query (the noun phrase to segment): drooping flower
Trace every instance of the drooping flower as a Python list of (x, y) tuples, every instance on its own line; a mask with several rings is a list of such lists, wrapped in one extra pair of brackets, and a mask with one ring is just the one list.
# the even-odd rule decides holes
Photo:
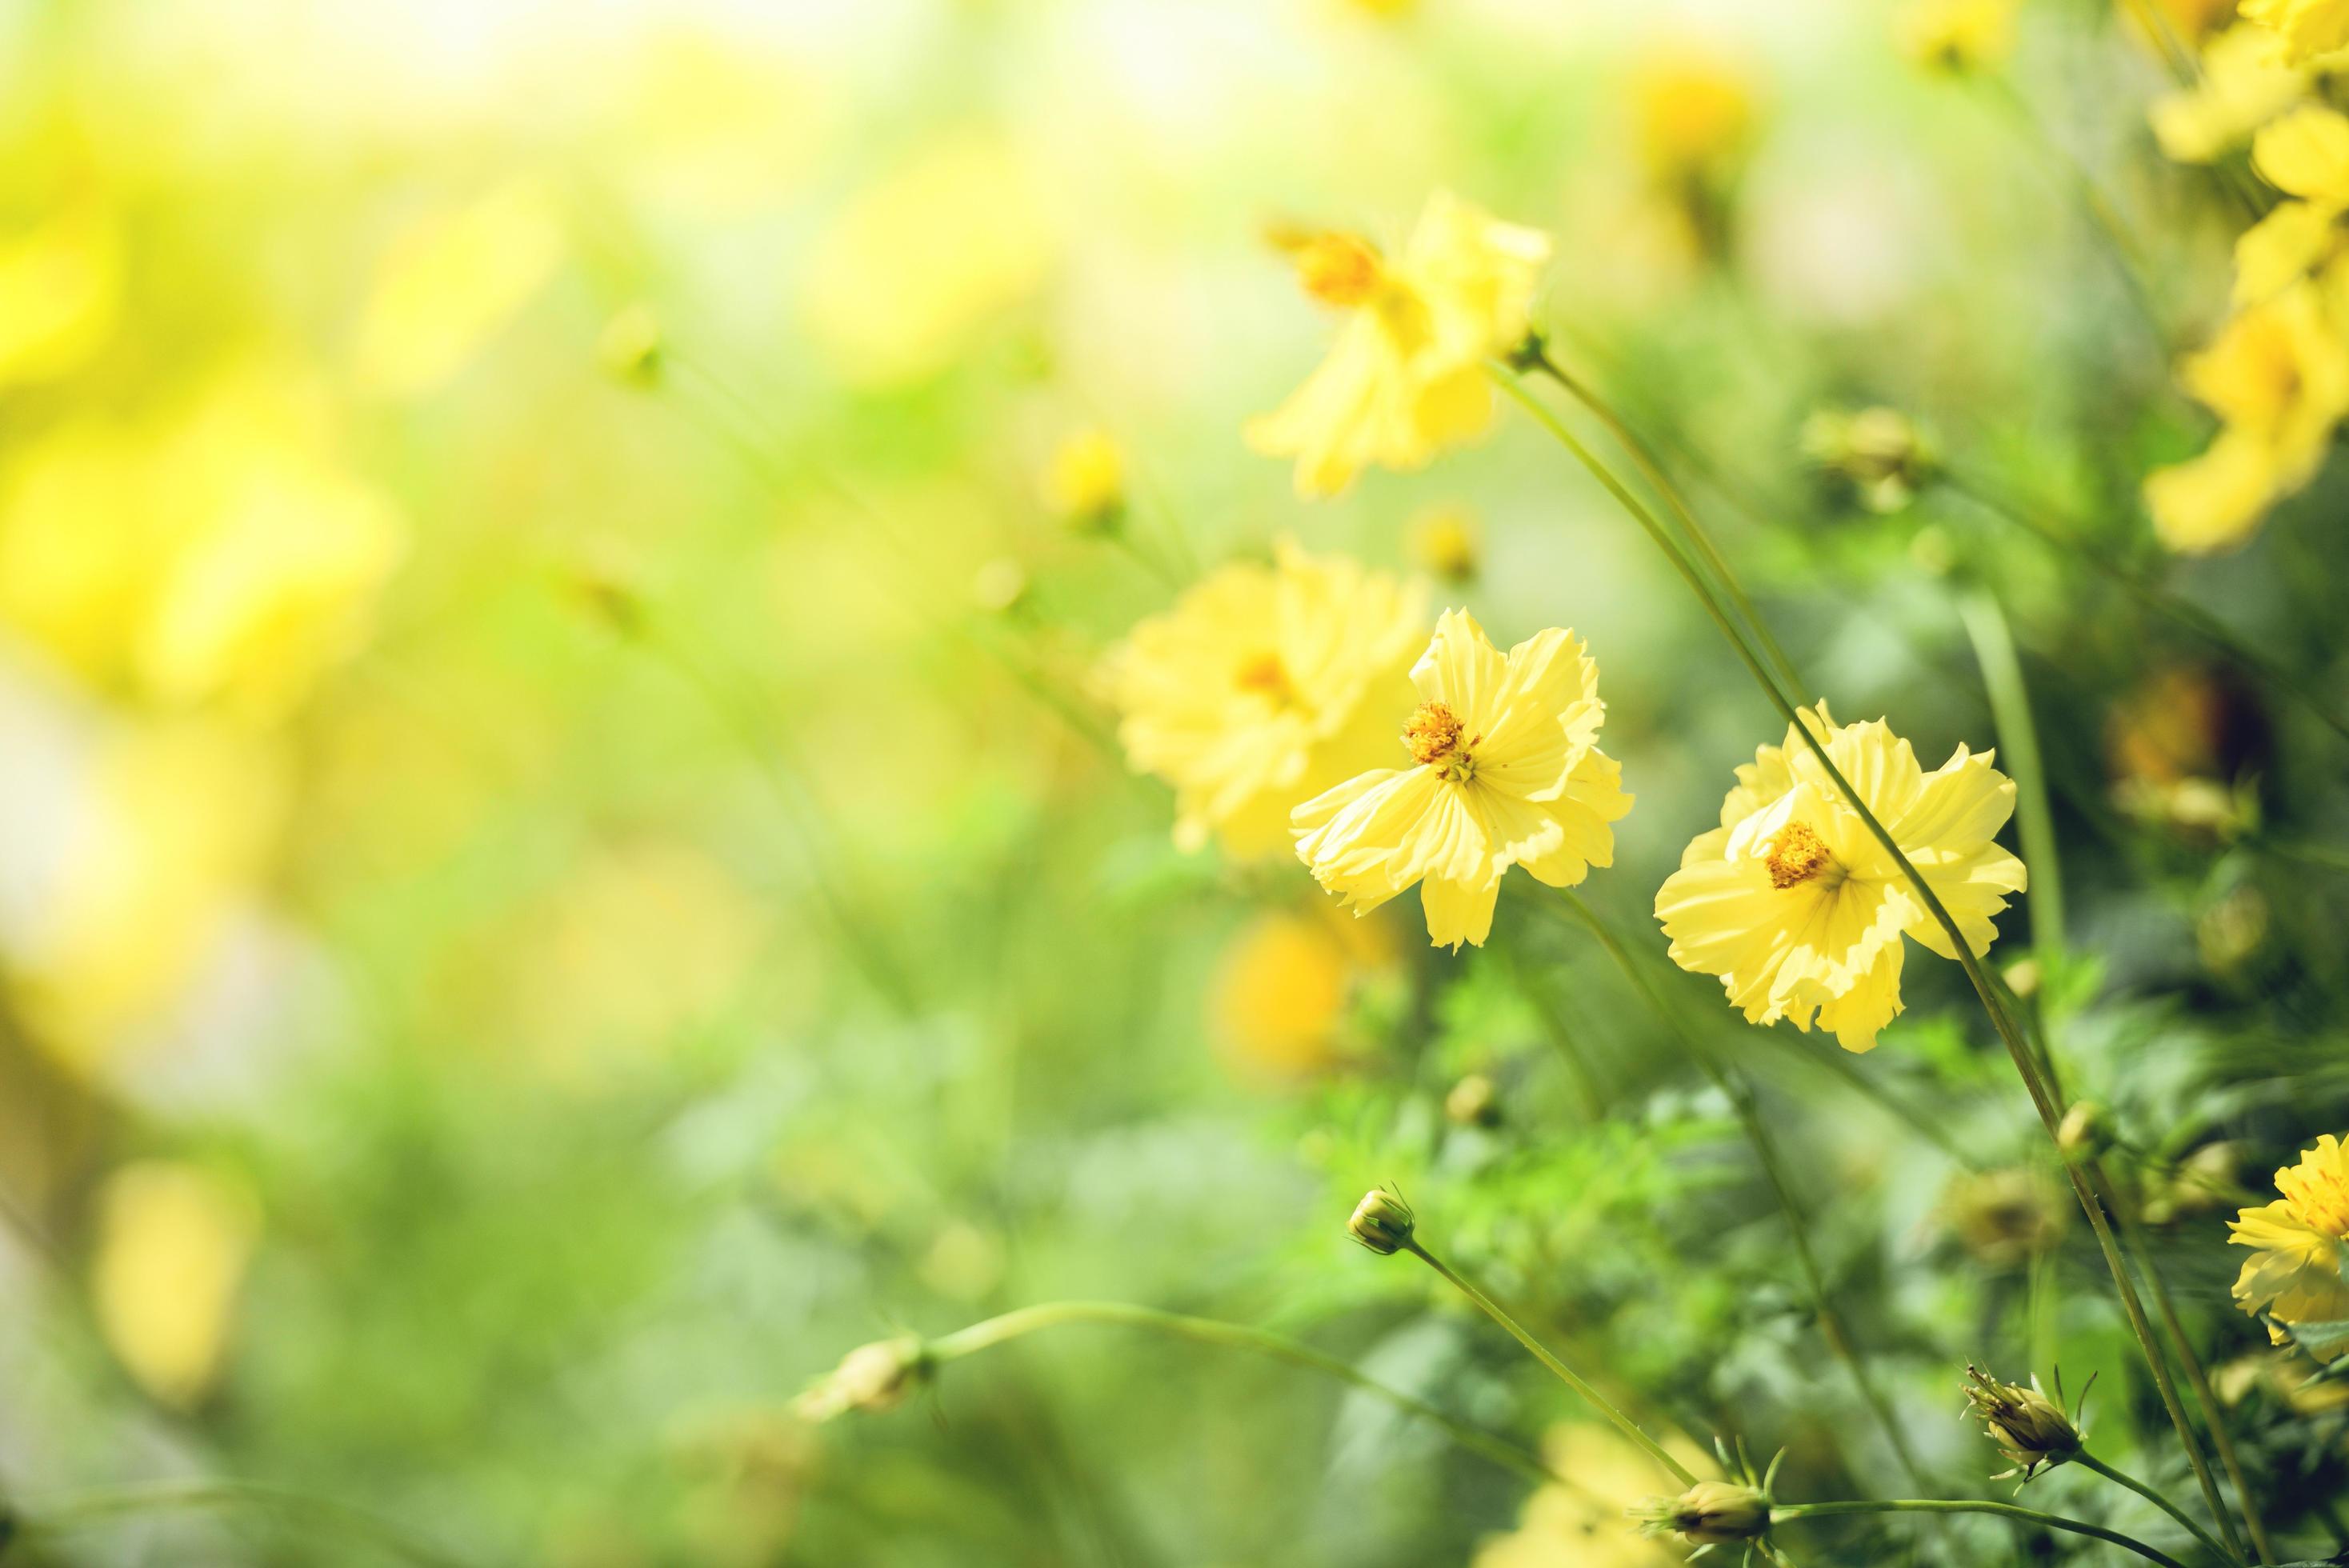
[[(1695, 838), (1657, 894), (1655, 910), (1682, 967), (1721, 976), (1728, 998), (1754, 1024), (1789, 1019), (1806, 1032), (1816, 1022), (1849, 1050), (1865, 1051), (1899, 1010), (1904, 933), (1946, 958), (1957, 953), (1888, 853), (1791, 727), (1784, 745), (1761, 747), (1723, 801), (1720, 827)], [(1992, 919), (2026, 882), (2023, 863), (1993, 841), (2013, 809), (2014, 786), (1991, 766), (1994, 754), (1960, 748), (1930, 775), (1881, 720), (1837, 727), (1821, 703), (1804, 721), (1951, 914), (1976, 956), (1986, 952), (1996, 935)]]
[(2284, 59), (2296, 65), (2349, 46), (2349, 0), (2241, 0), (2240, 14), (2245, 21), (2256, 25), (2281, 41)]
[(1106, 695), (1123, 717), (1119, 734), (1133, 768), (1164, 779), (1176, 790), (1176, 842), (1195, 850), (1215, 836), (1236, 857), (1265, 856), (1282, 846), (1291, 807), (1375, 762), (1412, 702), (1406, 674), (1425, 626), (1423, 593), (1418, 586), (1342, 558), (1314, 557), (1283, 542), (1272, 564), (1237, 563), (1221, 568), (1183, 594), (1172, 610), (1138, 624), (1103, 665)]
[(1596, 693), (1596, 666), (1570, 631), (1548, 629), (1501, 655), (1466, 611), (1449, 610), (1440, 618), (1433, 639), (1410, 674), (1423, 700), (1402, 734), (1413, 766), (1368, 771), (1298, 807), (1291, 816), (1299, 853), (1324, 887), (1363, 913), (1418, 883), (1430, 936), (1437, 945), (1481, 944), (1488, 934), (1502, 876), (1514, 863), (1552, 887), (1578, 884), (1591, 866), (1612, 864), (1612, 823), (1629, 811), (1633, 799), (1619, 788), (1619, 766), (1597, 748), (1605, 707)]
[(1296, 489), (1308, 498), (1338, 494), (1368, 465), (1409, 471), (1424, 466), (1444, 448), (1475, 438), (1490, 424), (1494, 404), (1485, 363), (1516, 347), (1526, 335), (1537, 277), (1550, 253), (1550, 240), (1536, 230), (1505, 223), (1446, 191), (1432, 196), (1402, 254), (1392, 260), (1357, 234), (1329, 232), (1286, 239), (1305, 292), (1345, 314), (1327, 359), (1279, 408), (1249, 423), (1247, 440), (1260, 453), (1296, 459)]
[(2262, 1206), (2243, 1208), (2230, 1223), (2230, 1242), (2254, 1249), (2231, 1289), (2236, 1303), (2249, 1315), (2267, 1314), (2282, 1325), (2349, 1321), (2349, 1146), (2327, 1133), (2293, 1165), (2278, 1170), (2274, 1178), (2281, 1198)]

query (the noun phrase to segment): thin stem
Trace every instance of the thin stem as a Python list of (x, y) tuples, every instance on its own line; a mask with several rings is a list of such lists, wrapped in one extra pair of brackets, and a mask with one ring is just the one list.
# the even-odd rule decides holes
[(2031, 882), (2027, 895), (2033, 916), (2033, 946), (2050, 979), (2064, 956), (2065, 923), (2060, 861), (2046, 779), (2029, 697), (2007, 619), (1994, 596), (1984, 589), (1964, 594), (1958, 606), (1982, 672), (2002, 755), (2018, 789), (2016, 817)]
[(2072, 1461), (2147, 1499), (2175, 1520), (2206, 1547), (2222, 1556), (2240, 1556), (2240, 1550), (2230, 1551), (2222, 1545), (2204, 1528), (2158, 1491), (2100, 1460), (2084, 1448), (2074, 1454)]
[[(2028, 1041), (2001, 1000), (2001, 992), (1937, 892), (1837, 765), (1825, 744), (1771, 675), (1655, 518), (1578, 438), (1511, 378), (1503, 383), (1593, 473), (1673, 562), (1763, 690), (1874, 839), (1889, 855), (1950, 946), (2006, 1048), (2051, 1143), (2056, 1142), (2063, 1110)], [(2232, 1542), (2233, 1528), (2177, 1393), (2106, 1219), (2078, 1167), (2066, 1161), (2064, 1167), (2106, 1260), (2128, 1323), (2213, 1516)]]
[(1567, 372), (1544, 349), (1531, 361), (1535, 369), (1547, 375), (1600, 421), (1629, 455), (1636, 469), (1666, 503), (1762, 646), (1775, 673), (1790, 689), (1800, 689), (1803, 684), (1798, 673), (1685, 499), (1662, 469), (1651, 448), (1607, 401), (1587, 384)]
[(2027, 531), (2116, 583), (2146, 608), (2170, 619), (2206, 642), (2218, 653), (2290, 696), (2344, 739), (2349, 739), (2349, 719), (2336, 711), (2322, 694), (2271, 657), (2246, 645), (2225, 624), (2199, 606), (2167, 592), (2139, 573), (2080, 542), (2069, 533), (2032, 514), (2026, 508), (1996, 495), (1977, 480), (1944, 470), (1941, 481), (1980, 506)]
[(1982, 1513), (2098, 1539), (2121, 1547), (2167, 1568), (2186, 1568), (2178, 1560), (2135, 1538), (2105, 1527), (2016, 1505), (1984, 1500), (1866, 1500), (1825, 1501), (1778, 1506), (1772, 1511), (1772, 1523), (1798, 1519), (1894, 1512), (1948, 1513)]
[(1472, 1282), (1450, 1268), (1414, 1237), (1404, 1241), (1402, 1247), (1428, 1265), (1526, 1347), (1534, 1357), (1659, 1463), (1671, 1475), (1685, 1487), (1696, 1485), (1696, 1476), (1654, 1440), (1629, 1417), (1555, 1356)]
[(1569, 1025), (1553, 999), (1539, 989), (1534, 976), (1514, 946), (1506, 943), (1501, 945), (1502, 961), (1509, 968), (1517, 989), (1566, 1063), (1588, 1119), (1595, 1123), (1604, 1119), (1605, 1108), (1596, 1076)]
[(1252, 1351), (1350, 1385), (1437, 1426), (1461, 1446), (1541, 1484), (1563, 1480), (1534, 1455), (1514, 1444), (1486, 1433), (1417, 1397), (1374, 1379), (1350, 1364), (1270, 1331), (1243, 1325), (1172, 1313), (1132, 1304), (1103, 1301), (1063, 1301), (1022, 1307), (926, 1343), (925, 1353), (934, 1362), (944, 1363), (971, 1355), (1028, 1334), (1071, 1324), (1105, 1324), (1143, 1328), (1193, 1342)]
[(2090, 1175), (2118, 1222), (2124, 1244), (2132, 1253), (2150, 1290), (2168, 1339), (2186, 1374), (2222, 1465), (2231, 1483), (2259, 1563), (2275, 1562), (2276, 1550), (2269, 1538), (2237, 1448), (2226, 1426), (2223, 1405), (2218, 1399), (2157, 1264), (2151, 1245), (2133, 1206), (2122, 1198), (2106, 1174), (2100, 1161), (2091, 1161)]
[(1875, 1383), (1832, 1303), (1824, 1273), (1810, 1243), (1806, 1219), (1794, 1196), (1776, 1144), (1760, 1113), (1749, 1081), (1724, 1069), (1651, 983), (1623, 943), (1572, 889), (1563, 889), (1564, 901), (1606, 951), (1651, 1010), (1678, 1038), (1683, 1049), (1729, 1100), (1788, 1227), (1796, 1257), (1808, 1286), (1813, 1312), (1826, 1345), (1844, 1365), (1909, 1480), (1920, 1487), (1930, 1486), (1898, 1422), (1890, 1404)]
[(253, 1507), (335, 1522), (395, 1557), (428, 1568), (464, 1568), (464, 1561), (412, 1533), (405, 1527), (357, 1506), (284, 1488), (246, 1480), (198, 1479), (158, 1481), (94, 1489), (26, 1505), (16, 1518), (23, 1537), (30, 1539), (90, 1527), (114, 1519), (148, 1512)]

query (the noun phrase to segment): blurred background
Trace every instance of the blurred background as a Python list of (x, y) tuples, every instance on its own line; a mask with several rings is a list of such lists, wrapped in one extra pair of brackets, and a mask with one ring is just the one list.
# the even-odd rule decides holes
[[(1327, 224), (1396, 242), (1437, 186), (1556, 237), (1541, 315), (1558, 353), (1647, 428), (1838, 717), (1889, 716), (1926, 761), (1995, 743), (1982, 639), (2018, 649), (2059, 827), (2069, 931), (2011, 911), (1997, 955), (2058, 1020), (2068, 1077), (2141, 1148), (2146, 1214), (2286, 1534), (2310, 1557), (2335, 1549), (2345, 1418), (2230, 1305), (2223, 1218), (2349, 1110), (2342, 738), (1980, 495), (2129, 566), (2338, 695), (2349, 521), (2322, 479), (2238, 554), (2171, 566), (2149, 541), (2137, 486), (2209, 438), (2172, 367), (2224, 317), (2237, 211), (2210, 170), (2165, 158), (2147, 116), (2178, 90), (2127, 6), (2031, 0), (1993, 70), (1929, 71), (1880, 0), (1571, 6), (1521, 0), (888, 0), (766, 4), (10, 0), (0, 18), (0, 1493), (28, 1520), (27, 1562), (181, 1564), (392, 1562), (382, 1542), (317, 1509), (164, 1505), (218, 1477), (349, 1503), (476, 1564), (1635, 1564), (1678, 1555), (1627, 1532), (1616, 1441), (1423, 1273), (1348, 1247), (1341, 1222), (1366, 1184), (1400, 1181), (1459, 1262), (1684, 1430), (1787, 1447), (1793, 1495), (1897, 1495), (1906, 1485), (1823, 1343), (1730, 1112), (1589, 942), (1507, 899), (1490, 948), (1429, 950), (1412, 899), (1355, 923), (1294, 866), (1178, 850), (1166, 789), (1124, 768), (1094, 671), (1110, 645), (1210, 567), (1284, 538), (1427, 578), (1506, 643), (1561, 624), (1590, 640), (1634, 810), (1588, 896), (1654, 958), (1653, 890), (1775, 720), (1661, 561), (1530, 420), (1510, 416), (1479, 449), (1309, 508), (1238, 434), (1316, 360), (1328, 331), (1266, 232)], [(2190, 1489), (2029, 1109), (1953, 966), (1917, 961), (1905, 1016), (1871, 1057), (1737, 1022), (1706, 979), (1656, 976), (1759, 1081), (1842, 1308), (1940, 1485), (1979, 1495), (1996, 1456), (1954, 1413), (1963, 1362), (2102, 1378), (2089, 1410), (2100, 1452)], [(1279, 1364), (1102, 1326), (1038, 1336), (962, 1364), (898, 1411), (814, 1426), (791, 1400), (856, 1344), (1069, 1295), (1122, 1299), (1276, 1326), (1566, 1463), (1608, 1501), (1540, 1492), (1367, 1397)], [(1971, 485), (1851, 484), (1816, 461), (1839, 411), (1897, 407)], [(2054, 1561), (2073, 1551), (1966, 1521), (1812, 1532), (1811, 1561)], [(2034, 1499), (2161, 1533), (2167, 1522), (2062, 1471)], [(2166, 0), (2168, 26), (2199, 40), (2223, 7)]]

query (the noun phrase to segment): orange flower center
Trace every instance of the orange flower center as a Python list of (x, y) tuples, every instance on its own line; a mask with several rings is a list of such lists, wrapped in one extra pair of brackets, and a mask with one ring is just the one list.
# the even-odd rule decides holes
[(1235, 674), (1235, 683), (1241, 690), (1263, 696), (1278, 703), (1286, 703), (1293, 698), (1294, 692), (1284, 665), (1277, 654), (1266, 651), (1242, 663)]
[(1764, 862), (1774, 888), (1783, 891), (1816, 878), (1828, 866), (1831, 857), (1826, 843), (1813, 829), (1798, 821), (1786, 823), (1770, 841)]
[(1482, 736), (1464, 738), (1464, 724), (1446, 706), (1437, 701), (1423, 704), (1407, 723), (1402, 738), (1416, 764), (1435, 769), (1448, 779), (1463, 782), (1474, 775), (1474, 760), (1470, 748)]
[(1383, 282), (1383, 267), (1376, 251), (1358, 236), (1327, 232), (1306, 239), (1295, 247), (1293, 258), (1301, 287), (1313, 298), (1336, 306), (1351, 308), (1370, 302), (1378, 293)]
[(2313, 1161), (2304, 1161), (2299, 1165), (2277, 1171), (2276, 1187), (2297, 1218), (2315, 1230), (2349, 1241), (2349, 1182), (2330, 1171), (2318, 1170)]

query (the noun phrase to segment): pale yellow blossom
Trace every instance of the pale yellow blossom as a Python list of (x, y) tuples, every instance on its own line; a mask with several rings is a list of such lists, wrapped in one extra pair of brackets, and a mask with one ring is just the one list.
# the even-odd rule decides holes
[(2245, 24), (2216, 36), (2204, 47), (2198, 80), (2156, 100), (2148, 115), (2157, 139), (2167, 156), (2182, 162), (2209, 163), (2239, 145), (2299, 99), (2307, 87), (2307, 73), (2282, 62), (2271, 34)]
[(2349, 1147), (2329, 1133), (2302, 1153), (2299, 1161), (2274, 1173), (2280, 1199), (2261, 1206), (2242, 1208), (2230, 1225), (2230, 1242), (2254, 1249), (2231, 1289), (2235, 1301), (2247, 1314), (2266, 1314), (2283, 1325), (2349, 1321)]
[(2349, 46), (2349, 0), (2241, 0), (2240, 14), (2245, 21), (2262, 28), (2280, 43), (2284, 58), (2292, 64), (2303, 63)]
[(508, 182), (469, 202), (429, 215), (400, 235), (382, 257), (358, 319), (354, 371), (363, 387), (389, 396), (410, 397), (431, 391), (450, 378), (516, 314), (552, 275), (566, 248), (561, 212), (544, 185), (526, 178)]
[(259, 1231), (259, 1212), (251, 1193), (239, 1183), (184, 1161), (153, 1160), (123, 1166), (109, 1178), (98, 1197), (96, 1245), (91, 1274), (91, 1304), (107, 1343), (134, 1380), (154, 1398), (175, 1408), (191, 1408), (215, 1386), (228, 1349), (237, 1298)]

